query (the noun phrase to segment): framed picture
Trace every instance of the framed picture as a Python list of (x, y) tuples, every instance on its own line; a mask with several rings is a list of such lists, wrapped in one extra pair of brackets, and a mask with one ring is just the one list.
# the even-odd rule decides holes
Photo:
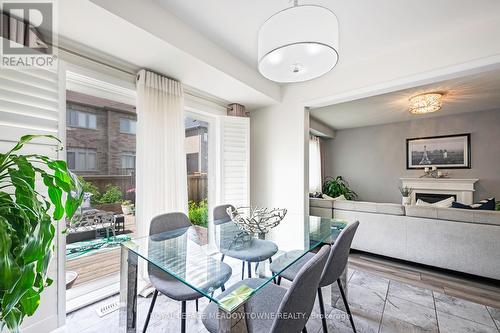
[(406, 139), (406, 161), (407, 169), (420, 169), (434, 166), (438, 168), (447, 169), (470, 168), (471, 164), (470, 138), (470, 134), (464, 134), (429, 137)]

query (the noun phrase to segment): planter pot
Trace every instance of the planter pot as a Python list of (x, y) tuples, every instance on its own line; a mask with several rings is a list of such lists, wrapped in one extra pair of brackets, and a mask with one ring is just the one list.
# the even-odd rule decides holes
[(121, 207), (122, 209), (123, 214), (126, 215), (130, 215), (132, 212), (129, 206), (122, 205)]
[(402, 197), (402, 205), (411, 205), (411, 197)]

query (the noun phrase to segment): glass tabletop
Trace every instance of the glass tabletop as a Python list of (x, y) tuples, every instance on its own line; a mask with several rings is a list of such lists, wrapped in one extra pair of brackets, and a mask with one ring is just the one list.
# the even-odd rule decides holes
[[(265, 236), (251, 235), (243, 231), (232, 221), (214, 226), (215, 246), (209, 246), (201, 229), (194, 226), (131, 240), (121, 245), (148, 262), (148, 274), (165, 278), (187, 285), (219, 305), (224, 311), (232, 312), (304, 255), (325, 243), (332, 243), (347, 223), (333, 219), (310, 216), (286, 216), (281, 223)], [(260, 278), (257, 283), (253, 282), (251, 287), (244, 283), (222, 294), (222, 289), (230, 289), (244, 277)], [(276, 262), (271, 272), (271, 262), (277, 260), (280, 264), (277, 271)]]

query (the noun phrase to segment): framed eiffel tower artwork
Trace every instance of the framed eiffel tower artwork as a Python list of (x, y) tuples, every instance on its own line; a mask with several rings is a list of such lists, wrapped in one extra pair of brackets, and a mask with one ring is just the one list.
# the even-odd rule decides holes
[(416, 138), (411, 138), (406, 140), (406, 165), (407, 169), (422, 169), (426, 167), (435, 167), (443, 169), (454, 169), (471, 168), (471, 152), (470, 133), (462, 134)]

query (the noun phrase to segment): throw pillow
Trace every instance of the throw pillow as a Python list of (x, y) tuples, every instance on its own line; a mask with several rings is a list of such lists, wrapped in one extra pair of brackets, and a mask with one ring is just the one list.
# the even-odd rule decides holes
[(478, 203), (477, 203), (470, 205), (468, 205), (456, 202), (453, 202), (452, 207), (453, 208), (465, 209), (482, 210), (495, 210), (495, 198), (490, 198), (479, 201)]
[(442, 208), (450, 208), (454, 202), (455, 201), (454, 197), (450, 197), (434, 203), (429, 203), (420, 199), (417, 200), (416, 205), (419, 206), (428, 206)]

